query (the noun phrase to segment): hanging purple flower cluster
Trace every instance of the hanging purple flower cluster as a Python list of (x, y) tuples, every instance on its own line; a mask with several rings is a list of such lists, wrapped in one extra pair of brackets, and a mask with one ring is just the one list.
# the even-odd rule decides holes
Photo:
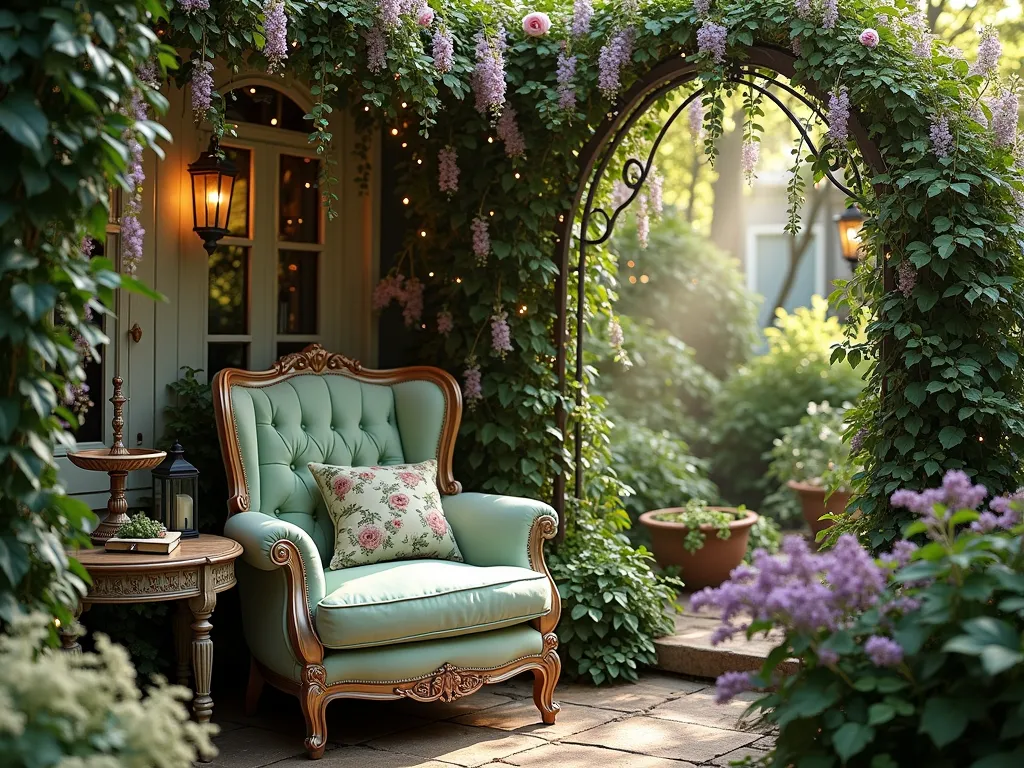
[[(124, 136), (129, 152), (129, 162), (126, 174), (129, 190), (121, 216), (121, 269), (125, 274), (134, 275), (142, 259), (145, 233), (139, 219), (142, 211), (142, 186), (145, 180), (143, 164), (143, 148), (133, 128), (129, 129)], [(135, 89), (127, 111), (129, 117), (137, 122), (146, 120), (148, 116), (148, 106), (141, 91)]]
[(415, 276), (408, 279), (400, 273), (389, 275), (383, 278), (374, 289), (372, 297), (372, 307), (378, 311), (385, 309), (394, 301), (402, 308), (405, 325), (409, 327), (419, 322), (422, 316), (424, 300), (424, 286)]
[(697, 34), (697, 46), (700, 53), (710, 55), (716, 64), (721, 64), (725, 61), (728, 30), (725, 26), (709, 20), (705, 20)]
[(442, 25), (433, 33), (432, 42), (432, 56), (435, 68), (441, 73), (447, 73), (451, 71), (453, 65), (454, 53), (454, 41), (451, 33), (446, 26)]
[(399, 24), (404, 4), (402, 0), (378, 0), (378, 13), (381, 24), (385, 29), (390, 30), (394, 28)]
[(637, 232), (639, 244), (642, 249), (646, 249), (649, 243), (650, 225), (649, 204), (647, 192), (641, 192), (638, 197), (637, 202)]
[(499, 115), (505, 102), (506, 90), (504, 53), (506, 45), (504, 28), (499, 26), (494, 36), (489, 36), (482, 30), (476, 34), (476, 63), (472, 79), (476, 108), (481, 114)]
[(210, 6), (210, 0), (177, 0), (177, 5), (186, 13), (190, 14), (199, 11), (209, 10)]
[(630, 61), (633, 51), (633, 40), (634, 34), (632, 28), (627, 27), (617, 30), (600, 50), (598, 62), (599, 69), (598, 84), (603, 95), (610, 99), (614, 98), (620, 87), (620, 74), (623, 66)]
[(609, 343), (613, 348), (620, 349), (624, 343), (624, 333), (620, 323), (617, 318), (612, 317), (609, 321), (608, 326)]
[(363, 36), (367, 51), (367, 66), (370, 72), (376, 74), (381, 72), (385, 69), (387, 62), (387, 52), (386, 35), (379, 24), (375, 24), (364, 32)]
[(990, 26), (983, 29), (982, 38), (979, 44), (976, 60), (969, 69), (969, 74), (989, 77), (997, 72), (1002, 52), (1002, 47), (997, 30)]
[(884, 636), (873, 635), (868, 637), (864, 644), (865, 653), (874, 665), (878, 667), (887, 667), (898, 666), (903, 660), (903, 649), (896, 641)]
[(482, 377), (480, 366), (476, 363), (475, 358), (471, 356), (467, 361), (467, 367), (463, 374), (464, 381), (463, 390), (463, 399), (466, 405), (471, 411), (475, 409), (477, 402), (482, 399), (483, 395), (482, 390)]
[(438, 165), (439, 173), (438, 180), (439, 190), (448, 194), (450, 197), (458, 191), (459, 183), (459, 168), (457, 162), (457, 153), (455, 149), (449, 145), (438, 151)]
[(812, 10), (811, 0), (794, 0), (794, 7), (798, 17), (805, 20), (810, 18)]
[(569, 56), (564, 49), (558, 55), (556, 78), (559, 108), (568, 111), (574, 110), (576, 106), (576, 93), (573, 81), (575, 76), (577, 61), (576, 55)]
[(572, 36), (577, 38), (585, 36), (589, 31), (592, 18), (594, 14), (592, 0), (574, 0), (571, 24), (571, 30)]
[(495, 314), (491, 318), (491, 326), (492, 348), (503, 359), (506, 357), (507, 353), (513, 349), (511, 341), (511, 332), (507, 321), (508, 313), (499, 307)]
[(701, 97), (696, 97), (690, 104), (687, 109), (687, 116), (690, 132), (695, 141), (703, 139), (704, 135), (704, 110)]
[(850, 439), (850, 451), (852, 455), (858, 453), (862, 450), (865, 441), (869, 435), (868, 429), (862, 428)]
[(454, 327), (454, 321), (452, 313), (446, 310), (443, 310), (437, 313), (437, 330), (440, 335), (447, 336), (450, 334)]
[(955, 143), (954, 138), (950, 130), (949, 118), (946, 115), (932, 121), (929, 132), (933, 152), (937, 157), (942, 158), (946, 157), (952, 152), (955, 147)]
[(755, 172), (759, 159), (760, 143), (752, 138), (745, 141), (742, 146), (741, 163), (744, 176), (748, 184), (752, 184), (755, 177)]
[(695, 14), (699, 17), (707, 16), (710, 10), (711, 0), (694, 0), (693, 5)]
[(828, 30), (835, 28), (839, 18), (838, 0), (824, 0), (822, 20), (822, 28)]
[[(74, 384), (68, 383), (65, 388), (64, 399), (64, 404), (77, 418), (79, 427), (84, 421), (85, 417), (88, 412), (94, 405), (89, 394), (90, 388), (88, 384), (84, 381), (78, 384)], [(62, 421), (63, 427), (68, 428), (72, 426)]]
[(272, 73), (279, 69), (287, 57), (287, 19), (284, 0), (267, 0), (263, 6), (264, 18), (264, 30), (266, 41), (264, 49), (264, 53), (269, 63), (268, 71)]
[(613, 183), (611, 193), (611, 203), (613, 208), (619, 208), (628, 200), (633, 191), (620, 179), (616, 179)]
[(195, 121), (199, 123), (204, 119), (211, 107), (214, 84), (212, 75), (213, 65), (209, 60), (194, 60), (191, 77), (191, 104)]
[(909, 260), (905, 258), (900, 263), (897, 269), (897, 289), (902, 293), (904, 297), (909, 297), (913, 291), (917, 280), (917, 273), (915, 268)]
[(657, 170), (653, 163), (648, 174), (647, 185), (651, 210), (656, 217), (660, 217), (664, 209), (663, 191), (664, 183), (664, 177)]
[(474, 218), (471, 224), (472, 238), (472, 248), (478, 265), (482, 266), (486, 264), (491, 249), (489, 233), (489, 226), (487, 220), (479, 216)]
[(849, 139), (850, 100), (847, 88), (843, 86), (838, 91), (833, 90), (829, 98), (827, 119), (828, 129), (826, 137), (831, 145), (837, 149), (842, 149)]
[(991, 101), (990, 106), (992, 115), (991, 128), (996, 146), (1000, 148), (1010, 148), (1016, 144), (1019, 118), (1019, 98), (1015, 88), (1006, 88), (995, 98)]
[(499, 138), (504, 144), (506, 156), (514, 158), (525, 156), (526, 142), (516, 120), (517, 113), (511, 106), (503, 111), (496, 124), (496, 132)]

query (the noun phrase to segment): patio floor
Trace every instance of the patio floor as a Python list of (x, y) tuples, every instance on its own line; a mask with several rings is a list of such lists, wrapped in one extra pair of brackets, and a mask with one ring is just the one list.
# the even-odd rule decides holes
[[(522, 676), (453, 703), (336, 701), (328, 706), (328, 748), (317, 768), (474, 768), (485, 765), (520, 766), (524, 768), (679, 768), (683, 766), (724, 766), (749, 754), (759, 755), (771, 745), (765, 727), (737, 722), (749, 702), (739, 700), (724, 706), (715, 705), (708, 682), (650, 672), (637, 684), (600, 688), (571, 684), (560, 685), (555, 694), (562, 707), (556, 725), (542, 725), (531, 698), (532, 676)], [(222, 728), (216, 742), (220, 752), (209, 768), (242, 768), (310, 766), (302, 746), (305, 731), (297, 700), (267, 688), (256, 716), (246, 718), (239, 700), (226, 693), (216, 700), (214, 719)]]

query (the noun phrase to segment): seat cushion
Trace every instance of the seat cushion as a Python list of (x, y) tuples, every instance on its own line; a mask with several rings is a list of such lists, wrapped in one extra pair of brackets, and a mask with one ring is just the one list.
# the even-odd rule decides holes
[(463, 563), (439, 560), (418, 560), (375, 564), (326, 572), (327, 594), (317, 605), (315, 619), (318, 635), (326, 648), (341, 649), (409, 642), (491, 630), (527, 621), (551, 611), (551, 591), (546, 575), (528, 569), (508, 566), (477, 567)]
[(421, 463), (389, 466), (353, 467), (310, 463), (308, 467), (322, 495), (334, 527), (335, 539), (330, 569), (338, 569), (404, 559), (428, 559), (463, 560), (453, 533), (445, 518), (437, 486), (437, 461), (429, 460)]

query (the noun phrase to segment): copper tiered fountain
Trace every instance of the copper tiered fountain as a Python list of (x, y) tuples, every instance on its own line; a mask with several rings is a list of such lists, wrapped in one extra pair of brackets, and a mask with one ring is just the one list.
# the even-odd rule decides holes
[(113, 428), (113, 447), (92, 449), (68, 453), (67, 457), (74, 465), (86, 470), (107, 472), (110, 479), (110, 497), (107, 504), (108, 516), (91, 534), (93, 544), (101, 546), (110, 538), (114, 536), (120, 527), (129, 520), (127, 513), (126, 480), (129, 472), (151, 469), (157, 466), (166, 456), (166, 452), (145, 448), (125, 448), (122, 437), (124, 422), (122, 411), (127, 399), (122, 392), (123, 380), (116, 376), (113, 380), (114, 392), (110, 400), (114, 407)]

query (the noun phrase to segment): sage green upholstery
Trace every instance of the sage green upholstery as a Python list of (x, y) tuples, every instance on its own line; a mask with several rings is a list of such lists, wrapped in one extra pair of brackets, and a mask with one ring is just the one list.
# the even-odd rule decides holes
[(544, 642), (532, 622), (552, 612), (553, 589), (545, 571), (536, 569), (529, 556), (531, 528), (540, 515), (556, 515), (548, 505), (532, 500), (473, 493), (442, 497), (443, 509), (466, 562), (410, 559), (330, 571), (334, 532), (319, 491), (307, 467), (309, 462), (359, 466), (388, 465), (438, 459), (447, 404), (441, 386), (425, 379), (384, 385), (358, 380), (343, 372), (298, 372), (271, 384), (232, 383), (226, 398), (243, 468), (249, 509), (229, 517), (224, 534), (242, 544), (244, 553), (236, 565), (245, 637), (253, 656), (266, 668), (295, 683), (302, 680), (303, 661), (289, 639), (289, 583), (287, 570), (271, 560), (272, 547), (282, 539), (295, 543), (303, 567), (309, 612), (318, 641), (323, 646), (327, 683), (408, 681), (425, 676), (447, 663), (466, 668), (494, 668), (543, 651)]
[(385, 562), (327, 572), (328, 594), (318, 603), (315, 622), (319, 637), (325, 648), (342, 649), (424, 640), (496, 629), (536, 618), (550, 612), (551, 592), (545, 575), (528, 569), (508, 566), (480, 567), (445, 560), (414, 560)]

